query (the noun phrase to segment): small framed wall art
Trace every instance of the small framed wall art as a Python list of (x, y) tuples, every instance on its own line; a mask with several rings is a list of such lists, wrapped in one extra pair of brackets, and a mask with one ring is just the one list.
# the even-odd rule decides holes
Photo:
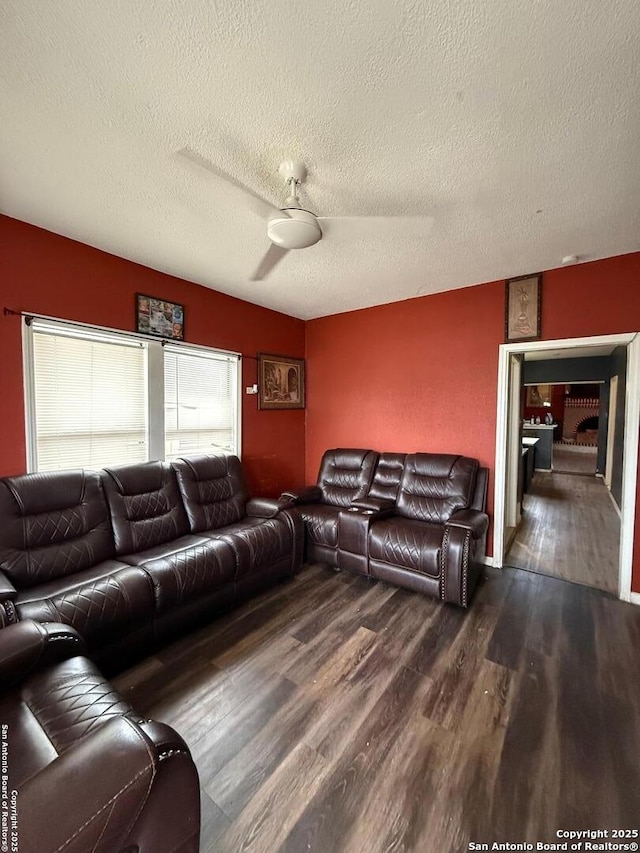
[(136, 330), (140, 333), (172, 340), (184, 340), (184, 325), (185, 315), (184, 306), (180, 304), (137, 293), (136, 298)]
[(542, 274), (538, 273), (506, 280), (505, 342), (511, 342), (537, 340), (541, 337), (541, 308)]
[(282, 410), (287, 409), (303, 409), (305, 405), (305, 365), (304, 360), (285, 356), (262, 353), (258, 353), (257, 357), (258, 369), (258, 383), (259, 387), (258, 404), (260, 409)]

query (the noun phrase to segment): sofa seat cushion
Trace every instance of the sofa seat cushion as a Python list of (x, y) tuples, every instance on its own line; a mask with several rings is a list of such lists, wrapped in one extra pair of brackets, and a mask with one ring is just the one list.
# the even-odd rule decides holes
[(114, 560), (109, 560), (70, 576), (57, 579), (26, 590), (18, 591), (15, 602), (19, 619), (33, 619), (40, 622), (59, 621), (73, 626), (91, 645), (94, 640), (118, 639), (124, 634), (150, 623), (154, 608), (152, 588), (148, 575), (140, 568), (126, 565)]
[(322, 504), (308, 504), (297, 508), (305, 526), (306, 533), (313, 543), (336, 548), (338, 544), (338, 524), (341, 508)]
[(228, 542), (202, 537), (188, 536), (181, 539), (199, 540), (189, 547), (171, 551), (168, 547), (166, 555), (145, 562), (141, 567), (151, 578), (157, 613), (163, 614), (233, 583), (236, 573), (236, 559), (234, 550)]
[(292, 529), (283, 517), (268, 518), (246, 517), (241, 521), (210, 531), (206, 534), (214, 541), (221, 540), (230, 545), (235, 555), (236, 565), (236, 579), (259, 572), (268, 567), (272, 567), (278, 562), (289, 560), (293, 566), (294, 541)]
[(371, 528), (369, 544), (369, 555), (372, 560), (378, 560), (401, 568), (435, 577), (440, 574), (440, 555), (444, 529), (442, 525), (396, 517), (376, 521)]

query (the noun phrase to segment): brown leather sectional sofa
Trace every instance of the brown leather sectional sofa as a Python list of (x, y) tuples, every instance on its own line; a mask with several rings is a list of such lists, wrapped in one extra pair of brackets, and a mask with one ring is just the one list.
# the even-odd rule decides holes
[(1, 735), (8, 752), (8, 790), (16, 792), (16, 849), (24, 853), (198, 853), (200, 815), (198, 774), (185, 743), (168, 725), (140, 719), (85, 654), (109, 663), (134, 648), (137, 654), (151, 641), (296, 572), (301, 567), (303, 540), (302, 520), (287, 511), (288, 501), (249, 499), (238, 458), (203, 455), (168, 464), (159, 462), (110, 468), (101, 472), (67, 471), (0, 479), (0, 711)]
[(301, 567), (303, 534), (300, 520), (286, 511), (286, 502), (264, 499), (249, 500), (240, 462), (235, 456), (199, 456), (168, 463), (159, 462), (113, 467), (99, 473), (81, 470), (34, 474), (0, 480), (0, 614), (5, 623), (31, 619), (41, 622), (62, 622), (77, 629), (95, 658), (104, 661), (172, 631), (297, 571)]
[(379, 453), (365, 449), (335, 449), (324, 452), (316, 485), (283, 493), (282, 499), (293, 501), (306, 530), (306, 558), (383, 580), (466, 607), (483, 565), (489, 519), (485, 512), (488, 471), (474, 459), (453, 455), (421, 453)]

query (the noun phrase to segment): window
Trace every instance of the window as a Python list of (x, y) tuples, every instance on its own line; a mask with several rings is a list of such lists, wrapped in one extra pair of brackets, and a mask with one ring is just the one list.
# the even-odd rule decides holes
[(191, 453), (239, 452), (239, 415), (238, 408), (239, 356), (198, 347), (165, 344), (137, 336), (34, 318), (24, 329), (25, 377), (29, 470), (44, 471), (75, 467), (98, 468), (113, 464), (142, 462), (151, 459), (172, 458)]
[(235, 403), (233, 389), (236, 384), (237, 369), (228, 357), (215, 354), (195, 353), (191, 351), (165, 346), (164, 354), (165, 459), (175, 458), (180, 455), (199, 452), (235, 452)]

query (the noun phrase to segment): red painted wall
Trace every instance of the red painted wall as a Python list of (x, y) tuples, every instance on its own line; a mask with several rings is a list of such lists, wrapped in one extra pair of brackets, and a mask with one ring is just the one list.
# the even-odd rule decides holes
[[(304, 356), (304, 322), (150, 269), (18, 221), (0, 215), (0, 310), (5, 307), (127, 330), (134, 330), (135, 293), (139, 291), (185, 304), (185, 327), (188, 342), (242, 352), (253, 357), (259, 350), (300, 357)], [(272, 496), (304, 478), (304, 411), (257, 411), (257, 397), (243, 395), (243, 456), (251, 493)], [(2, 405), (0, 436), (0, 475), (20, 474), (25, 471), (25, 440), (21, 350), (21, 318), (0, 314), (0, 398)], [(243, 358), (243, 388), (257, 381), (256, 359)]]
[[(306, 332), (307, 377), (309, 390), (306, 437), (307, 481), (314, 482), (324, 449), (339, 446), (369, 447), (380, 450), (454, 452), (477, 457), (482, 464), (494, 469), (498, 345), (504, 342), (504, 281), (500, 281), (309, 321)], [(635, 331), (640, 329), (640, 252), (544, 273), (541, 326), (546, 340)], [(640, 591), (640, 513), (637, 502), (633, 589)], [(493, 508), (493, 482), (490, 478), (489, 511)]]

